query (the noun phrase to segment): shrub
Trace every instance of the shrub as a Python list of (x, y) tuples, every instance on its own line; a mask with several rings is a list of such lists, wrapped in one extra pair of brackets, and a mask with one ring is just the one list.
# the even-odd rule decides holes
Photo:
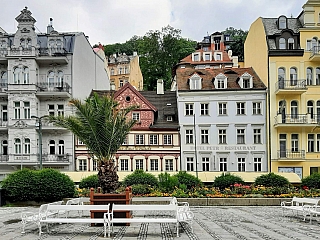
[(132, 193), (135, 195), (143, 195), (151, 193), (152, 190), (150, 186), (145, 184), (135, 184), (133, 185), (132, 186)]
[(242, 178), (238, 176), (232, 175), (230, 173), (226, 173), (219, 176), (214, 179), (214, 183), (213, 186), (219, 188), (221, 190), (228, 188), (236, 183), (243, 184), (244, 182)]
[(270, 173), (259, 176), (255, 180), (255, 185), (258, 186), (258, 185), (268, 187), (284, 187), (290, 185), (288, 179), (282, 176), (278, 175), (274, 173)]
[(131, 174), (126, 176), (123, 181), (123, 185), (127, 186), (131, 186), (137, 184), (144, 184), (154, 186), (158, 186), (158, 182), (157, 178), (153, 175), (149, 173), (146, 173), (142, 170), (136, 170)]
[(182, 171), (178, 171), (180, 172), (176, 174), (175, 177), (177, 177), (178, 181), (180, 185), (186, 185), (188, 189), (191, 189), (192, 187), (201, 186), (203, 185), (202, 181), (196, 177), (191, 174), (186, 173), (188, 172)]
[(166, 172), (158, 175), (159, 182), (159, 186), (162, 191), (165, 192), (172, 192), (176, 186), (180, 185), (179, 184), (178, 178), (176, 176), (172, 176)]
[(6, 190), (6, 197), (10, 202), (25, 201), (38, 201), (51, 202), (61, 200), (66, 197), (73, 197), (75, 193), (75, 189), (73, 181), (66, 175), (61, 173), (58, 171), (53, 169), (33, 170), (28, 169), (25, 169), (14, 172), (4, 179), (2, 187)]
[(99, 187), (99, 183), (98, 176), (96, 173), (95, 175), (93, 175), (86, 177), (82, 179), (81, 180), (79, 184), (79, 188), (81, 189), (86, 188), (86, 189), (95, 188)]
[(301, 180), (301, 186), (311, 188), (320, 189), (320, 173), (315, 173), (311, 174), (312, 175), (306, 177)]

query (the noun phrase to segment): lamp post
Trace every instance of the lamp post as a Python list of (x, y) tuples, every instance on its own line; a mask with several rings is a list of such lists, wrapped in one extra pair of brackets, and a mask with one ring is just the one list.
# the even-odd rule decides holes
[(194, 120), (193, 118), (194, 132), (194, 138), (195, 154), (195, 162), (196, 176), (198, 179), (198, 165), (197, 156), (197, 152), (196, 137), (196, 116), (197, 115), (193, 114)]
[(40, 171), (42, 168), (42, 119), (48, 116), (43, 116), (39, 117), (35, 116), (31, 116), (31, 118), (35, 118), (36, 119), (36, 123), (35, 125), (37, 128), (37, 130), (39, 138), (39, 144), (38, 142), (39, 148), (39, 155)]

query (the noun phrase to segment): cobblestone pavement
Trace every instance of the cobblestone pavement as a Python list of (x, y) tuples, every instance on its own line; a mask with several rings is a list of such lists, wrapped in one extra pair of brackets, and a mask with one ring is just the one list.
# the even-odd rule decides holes
[[(310, 224), (308, 220), (305, 223), (302, 218), (296, 216), (290, 211), (286, 211), (284, 216), (282, 216), (282, 209), (280, 207), (190, 207), (195, 214), (195, 220), (193, 224), (193, 232), (188, 225), (182, 224), (180, 228), (180, 237), (176, 238), (175, 228), (175, 224), (132, 224), (129, 226), (116, 226), (114, 235), (110, 239), (116, 239), (129, 240), (136, 239), (140, 240), (149, 239), (163, 239), (168, 240), (173, 239), (186, 240), (190, 239), (195, 240), (207, 240), (205, 239), (226, 240), (240, 239), (247, 240), (265, 239), (268, 240), (285, 240), (290, 239), (299, 240), (320, 239), (320, 227), (319, 222), (315, 220)], [(42, 228), (44, 232), (39, 238), (37, 224), (31, 224), (27, 225), (25, 234), (21, 234), (21, 220), (20, 215), (22, 211), (27, 211), (36, 213), (39, 209), (35, 207), (2, 207), (0, 210), (0, 240), (13, 240), (13, 239), (26, 240), (40, 239), (47, 240), (71, 240), (69, 239), (90, 240), (103, 239), (103, 226), (92, 227), (88, 224), (56, 224), (50, 225), (50, 234), (47, 233), (45, 227)]]

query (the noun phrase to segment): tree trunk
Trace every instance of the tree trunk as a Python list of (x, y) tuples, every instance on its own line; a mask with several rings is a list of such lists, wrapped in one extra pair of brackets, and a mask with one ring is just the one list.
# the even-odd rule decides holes
[(108, 160), (106, 161), (101, 163), (98, 169), (98, 174), (99, 184), (101, 188), (103, 193), (113, 193), (117, 190), (119, 186), (119, 182), (118, 180), (119, 178), (117, 174), (117, 167), (115, 166), (113, 161)]

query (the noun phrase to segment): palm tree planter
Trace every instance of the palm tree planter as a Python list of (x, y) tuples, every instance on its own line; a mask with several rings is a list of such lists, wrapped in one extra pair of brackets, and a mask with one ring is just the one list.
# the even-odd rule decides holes
[(111, 96), (100, 96), (96, 93), (95, 93), (83, 102), (78, 99), (72, 99), (68, 102), (75, 110), (74, 114), (70, 116), (48, 116), (44, 119), (60, 127), (66, 128), (76, 135), (78, 139), (84, 143), (91, 154), (97, 159), (99, 184), (101, 188), (101, 193), (96, 194), (92, 193), (92, 202), (102, 202), (107, 200), (103, 200), (102, 195), (109, 199), (107, 203), (112, 203), (111, 200), (118, 199), (127, 204), (131, 203), (131, 193), (127, 193), (125, 198), (121, 198), (121, 194), (114, 194), (119, 186), (117, 167), (113, 160), (116, 153), (124, 141), (127, 135), (136, 122), (135, 120), (128, 116), (129, 113), (137, 108), (137, 106), (132, 106), (125, 108), (120, 108), (118, 102)]

